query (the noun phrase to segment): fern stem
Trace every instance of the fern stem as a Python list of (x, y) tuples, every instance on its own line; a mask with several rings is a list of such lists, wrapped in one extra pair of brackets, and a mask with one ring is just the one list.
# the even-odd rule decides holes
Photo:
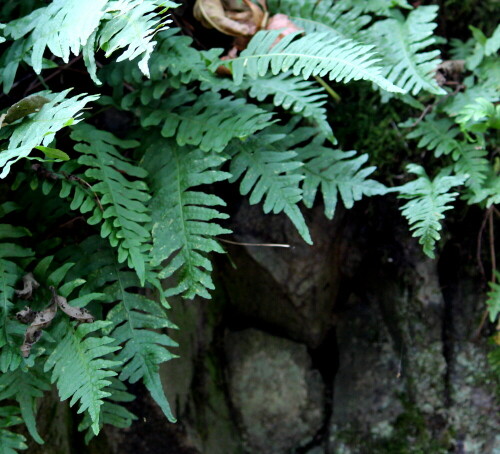
[(318, 76), (314, 76), (316, 80), (328, 93), (336, 102), (340, 102), (342, 100), (341, 99), (340, 95), (333, 90), (330, 85), (325, 82), (322, 78)]

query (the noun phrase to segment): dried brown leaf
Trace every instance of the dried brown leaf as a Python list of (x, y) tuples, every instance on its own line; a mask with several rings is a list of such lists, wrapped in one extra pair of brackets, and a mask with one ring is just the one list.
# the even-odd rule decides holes
[(23, 299), (29, 299), (32, 297), (33, 291), (37, 289), (40, 285), (35, 279), (32, 273), (27, 273), (23, 278), (23, 289), (15, 291), (17, 296)]

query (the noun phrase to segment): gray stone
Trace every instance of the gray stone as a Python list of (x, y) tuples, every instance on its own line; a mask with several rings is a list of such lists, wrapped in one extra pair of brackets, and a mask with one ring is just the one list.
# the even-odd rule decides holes
[(319, 373), (311, 368), (311, 360), (304, 345), (286, 339), (275, 337), (254, 329), (227, 333), (225, 341), (228, 362), (229, 392), (244, 436), (246, 448), (250, 453), (269, 454), (285, 453), (310, 441), (321, 427), (324, 415), (324, 385)]

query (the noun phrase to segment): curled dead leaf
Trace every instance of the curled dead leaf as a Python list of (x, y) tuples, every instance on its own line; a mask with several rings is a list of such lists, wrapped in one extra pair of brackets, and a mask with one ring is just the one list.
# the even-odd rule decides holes
[(28, 273), (23, 276), (23, 289), (14, 291), (17, 296), (23, 299), (29, 299), (32, 297), (33, 291), (37, 289), (40, 285), (35, 279), (32, 273)]
[(207, 28), (214, 28), (223, 33), (234, 37), (243, 36), (249, 37), (253, 35), (264, 26), (267, 18), (267, 6), (265, 0), (259, 0), (258, 5), (249, 0), (238, 1), (230, 0), (196, 0), (193, 11), (194, 17), (199, 21)]
[(22, 322), (30, 325), (27, 329), (25, 334), (24, 341), (20, 348), (23, 357), (27, 358), (30, 354), (32, 346), (41, 338), (43, 330), (48, 327), (56, 315), (58, 307), (65, 313), (72, 318), (84, 323), (93, 323), (94, 318), (88, 310), (83, 308), (75, 308), (67, 303), (67, 299), (57, 294), (55, 287), (50, 287), (53, 296), (52, 297), (50, 306), (42, 311), (34, 311), (27, 307), (15, 315)]
[(28, 307), (16, 314), (16, 317), (21, 321), (25, 323), (31, 323), (27, 329), (25, 334), (24, 341), (20, 349), (22, 353), (23, 357), (27, 358), (30, 354), (31, 348), (42, 336), (42, 330), (50, 325), (57, 311), (57, 304), (52, 303), (48, 308), (42, 311), (33, 311)]

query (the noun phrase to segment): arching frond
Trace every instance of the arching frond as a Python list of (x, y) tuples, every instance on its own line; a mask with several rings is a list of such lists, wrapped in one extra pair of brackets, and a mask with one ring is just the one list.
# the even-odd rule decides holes
[(340, 82), (348, 83), (353, 80), (369, 80), (389, 92), (403, 93), (404, 91), (385, 78), (382, 74), (382, 69), (378, 65), (378, 60), (372, 46), (361, 45), (354, 41), (340, 38), (327, 33), (312, 32), (300, 38), (298, 33), (289, 34), (276, 43), (280, 31), (260, 31), (252, 38), (248, 46), (239, 56), (234, 59), (220, 62), (231, 69), (236, 83), (240, 84), (245, 74), (253, 78), (262, 77), (270, 72), (275, 75), (283, 72), (290, 71), (295, 75), (302, 75), (305, 80), (312, 75), (316, 75)]
[(0, 454), (15, 454), (19, 451), (27, 449), (26, 439), (23, 435), (12, 432), (7, 428), (21, 424), (23, 423), (22, 419), (19, 415), (19, 408), (12, 406), (2, 406), (0, 409)]
[(438, 42), (432, 33), (438, 24), (434, 23), (439, 7), (433, 6), (421, 6), (412, 11), (406, 18), (398, 11), (393, 11), (391, 17), (385, 20), (376, 22), (368, 31), (365, 38), (376, 45), (377, 50), (383, 57), (382, 62), (383, 68), (382, 75), (390, 81), (415, 96), (423, 90), (435, 94), (442, 94), (446, 93), (438, 84), (434, 77), (437, 67), (441, 61), (439, 57), (439, 50), (424, 50)]

